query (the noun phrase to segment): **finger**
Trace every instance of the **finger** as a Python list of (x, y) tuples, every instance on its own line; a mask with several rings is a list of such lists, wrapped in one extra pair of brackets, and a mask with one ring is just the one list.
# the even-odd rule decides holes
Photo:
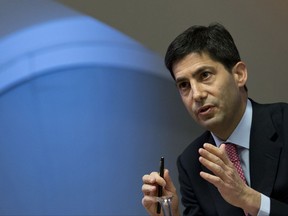
[(224, 163), (229, 164), (233, 163), (231, 162), (226, 151), (226, 144), (221, 144), (219, 148), (223, 153), (224, 151), (223, 159)]
[[(219, 148), (211, 144), (207, 143), (206, 142), (203, 146), (203, 150), (204, 149), (216, 157), (211, 158), (210, 159), (216, 163), (216, 161), (221, 162), (216, 164), (219, 164), (221, 166), (222, 166), (222, 162), (227, 165), (231, 167), (231, 162), (226, 152), (225, 148), (225, 144), (221, 144)], [(221, 160), (218, 161), (218, 158), (219, 159)], [(211, 157), (211, 155), (209, 156)]]
[(154, 196), (156, 195), (157, 187), (154, 185), (143, 184), (142, 187), (142, 191), (144, 195), (154, 195)]
[(215, 162), (209, 160), (204, 157), (200, 156), (199, 159), (200, 163), (204, 166), (214, 174), (222, 179), (226, 178), (225, 177), (225, 171), (223, 167), (224, 167), (226, 166), (221, 166), (216, 163), (213, 163)]
[(223, 165), (224, 167), (224, 163), (221, 158), (213, 153), (212, 153), (207, 150), (203, 148), (200, 148), (199, 151), (200, 156), (211, 162), (216, 164), (222, 167)]
[(154, 198), (149, 196), (144, 196), (142, 199), (142, 204), (145, 209), (152, 214), (152, 213), (156, 212), (155, 197)]
[(218, 148), (218, 147), (208, 143), (205, 143), (203, 146), (203, 148), (212, 154), (222, 159), (226, 156), (226, 152), (224, 147), (224, 149), (222, 148)]
[[(234, 182), (239, 182), (240, 177), (239, 176), (239, 175), (233, 166), (232, 164), (232, 167), (226, 165), (222, 166), (220, 166), (200, 156), (199, 160), (201, 164), (211, 171), (214, 175), (208, 174), (208, 173), (203, 176), (207, 177), (205, 179), (211, 183), (213, 182), (213, 184), (219, 188), (219, 186), (223, 186), (224, 183), (229, 185), (236, 183)], [(222, 183), (223, 183), (222, 185), (218, 185), (220, 184), (219, 181)]]
[(164, 183), (166, 183), (165, 186), (165, 190), (175, 193), (173, 192), (176, 192), (176, 189), (174, 184), (170, 176), (169, 171), (170, 170), (166, 169), (164, 171), (164, 178), (166, 182)]
[(154, 183), (156, 183), (161, 186), (164, 187), (166, 186), (166, 182), (165, 179), (160, 176), (158, 172), (152, 172), (150, 175), (151, 180), (150, 178), (150, 180)]
[(149, 174), (147, 174), (142, 177), (142, 179), (143, 183), (152, 184), (158, 183), (159, 184), (163, 184), (163, 182), (165, 182), (163, 178), (161, 177), (160, 176), (158, 172), (152, 172)]
[(156, 178), (150, 174), (150, 175), (147, 174), (142, 177), (142, 182), (145, 184), (155, 184), (156, 182)]
[(200, 148), (199, 150), (200, 158), (199, 156), (199, 161), (208, 169), (214, 173), (214, 174), (223, 178), (225, 177), (225, 171), (229, 170), (229, 164), (227, 164), (222, 160), (223, 156), (222, 155), (226, 153), (221, 149), (221, 151), (220, 149), (210, 144), (204, 144), (204, 148)]
[(156, 198), (153, 196), (144, 196), (142, 199), (142, 204), (144, 207), (148, 207), (152, 205), (153, 203), (153, 205), (157, 202), (158, 202)]
[(216, 187), (219, 188), (222, 183), (223, 185), (223, 183), (222, 179), (217, 176), (213, 175), (210, 174), (205, 172), (201, 171), (200, 174), (201, 177), (212, 184)]

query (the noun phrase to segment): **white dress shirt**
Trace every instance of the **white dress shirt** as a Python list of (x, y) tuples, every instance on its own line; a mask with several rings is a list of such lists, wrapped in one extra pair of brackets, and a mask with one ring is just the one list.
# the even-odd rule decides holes
[[(220, 139), (215, 135), (211, 132), (217, 146), (218, 147), (222, 144), (226, 142), (229, 142), (237, 145), (239, 155), (242, 168), (248, 185), (250, 186), (251, 183), (250, 178), (249, 156), (250, 138), (250, 132), (252, 121), (252, 105), (250, 100), (248, 99), (244, 115), (239, 123), (236, 128), (227, 140), (222, 140)], [(270, 198), (262, 194), (261, 195), (261, 204), (260, 209), (258, 213), (258, 216), (269, 216), (270, 212)]]

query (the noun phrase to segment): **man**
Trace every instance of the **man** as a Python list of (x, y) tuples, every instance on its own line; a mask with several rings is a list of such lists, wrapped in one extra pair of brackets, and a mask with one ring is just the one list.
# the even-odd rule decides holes
[[(201, 26), (193, 26), (182, 33), (169, 45), (165, 58), (165, 63), (175, 81), (184, 104), (193, 119), (207, 130), (189, 145), (179, 157), (177, 162), (179, 174), (180, 189), (184, 208), (183, 215), (221, 215), (225, 216), (250, 215), (288, 215), (288, 129), (288, 106), (283, 103), (264, 105), (259, 104), (249, 99), (246, 86), (247, 78), (247, 71), (245, 63), (241, 61), (237, 48), (229, 32), (221, 24), (214, 24), (207, 27)], [(156, 171), (143, 176), (143, 182), (142, 191), (144, 195), (142, 202), (148, 213), (156, 216), (156, 205), (157, 185), (163, 186), (163, 195), (173, 195), (172, 206), (173, 216), (181, 215), (178, 208), (178, 196), (167, 169), (162, 179)], [(241, 165), (235, 165), (231, 161), (227, 150), (229, 146), (236, 146)], [(246, 178), (241, 180), (241, 175)]]

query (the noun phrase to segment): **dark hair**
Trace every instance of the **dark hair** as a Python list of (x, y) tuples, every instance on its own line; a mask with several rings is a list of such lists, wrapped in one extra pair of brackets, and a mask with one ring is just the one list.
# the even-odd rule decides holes
[(223, 64), (226, 69), (230, 72), (234, 65), (241, 60), (238, 50), (230, 33), (220, 24), (216, 23), (217, 24), (212, 24), (207, 27), (203, 26), (196, 25), (189, 28), (182, 33), (174, 39), (168, 48), (165, 57), (165, 64), (171, 74), (173, 78), (175, 78), (172, 69), (174, 64), (181, 60), (186, 56), (191, 53), (197, 53), (201, 54), (204, 53), (209, 54), (210, 58)]

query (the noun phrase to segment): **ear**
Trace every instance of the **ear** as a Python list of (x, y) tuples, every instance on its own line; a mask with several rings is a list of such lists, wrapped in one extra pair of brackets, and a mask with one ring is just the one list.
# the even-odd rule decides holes
[(244, 87), (247, 81), (248, 75), (246, 66), (244, 62), (241, 61), (237, 63), (233, 68), (232, 72), (234, 76), (235, 81), (238, 85), (240, 87)]

